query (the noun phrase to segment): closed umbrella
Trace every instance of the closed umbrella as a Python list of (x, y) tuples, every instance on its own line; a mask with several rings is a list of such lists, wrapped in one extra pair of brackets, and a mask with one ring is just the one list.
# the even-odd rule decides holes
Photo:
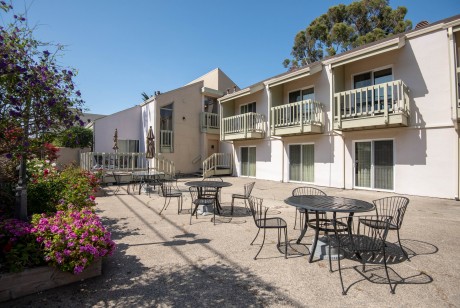
[(146, 139), (146, 146), (147, 144), (146, 151), (146, 158), (153, 158), (155, 153), (154, 136), (152, 128), (152, 126), (150, 126), (148, 132)]
[[(154, 136), (152, 126), (150, 126), (148, 132), (146, 139), (146, 158), (149, 159), (155, 158), (154, 157), (155, 151)], [(147, 164), (149, 164), (149, 161), (147, 160)], [(149, 165), (148, 168), (149, 170)]]
[(118, 149), (118, 134), (117, 129), (116, 127), (115, 132), (113, 138), (114, 143), (113, 147), (113, 151), (114, 149), (116, 153)]

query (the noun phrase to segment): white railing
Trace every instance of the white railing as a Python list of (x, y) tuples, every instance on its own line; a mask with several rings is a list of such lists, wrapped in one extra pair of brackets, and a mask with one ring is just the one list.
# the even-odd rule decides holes
[(203, 173), (203, 177), (206, 177), (214, 174), (214, 172), (218, 169), (223, 169), (223, 168), (232, 170), (233, 168), (233, 158), (231, 153), (214, 153), (203, 161), (202, 165)]
[(173, 131), (169, 130), (160, 130), (160, 151), (163, 152), (173, 152)]
[(215, 113), (203, 112), (201, 112), (200, 117), (200, 122), (201, 128), (206, 130), (213, 129), (219, 129), (220, 125), (219, 124), (219, 115)]
[(272, 122), (273, 127), (299, 126), (302, 124), (323, 124), (323, 113), (322, 104), (319, 102), (311, 100), (304, 100), (298, 102), (277, 106), (271, 108)]
[(252, 113), (247, 113), (239, 115), (223, 118), (222, 123), (223, 121), (223, 134), (230, 134), (243, 133), (254, 132), (265, 133), (265, 128), (264, 117), (262, 114)]
[(85, 170), (123, 171), (137, 171), (141, 170), (154, 169), (169, 175), (175, 175), (175, 163), (167, 159), (160, 154), (155, 154), (153, 159), (146, 160), (146, 153), (116, 153), (94, 152), (80, 153), (80, 167)]
[(339, 123), (342, 119), (363, 117), (382, 116), (387, 116), (393, 113), (404, 113), (409, 116), (410, 107), (408, 91), (408, 87), (400, 80), (389, 82), (342, 92), (334, 94), (335, 121)]

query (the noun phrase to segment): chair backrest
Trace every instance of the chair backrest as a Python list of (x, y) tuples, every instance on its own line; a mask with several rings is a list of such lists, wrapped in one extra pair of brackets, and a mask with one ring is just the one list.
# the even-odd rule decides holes
[(406, 197), (400, 196), (391, 196), (375, 200), (373, 202), (376, 207), (376, 211), (377, 215), (391, 216), (392, 218), (390, 224), (390, 229), (394, 228), (398, 229), (401, 227), (406, 210), (410, 200)]
[(326, 193), (316, 188), (307, 186), (303, 186), (305, 187), (300, 187), (296, 188), (292, 191), (292, 195), (294, 196), (307, 195), (319, 195), (326, 196)]
[(255, 182), (250, 182), (252, 183), (248, 183), (244, 185), (244, 196), (247, 198), (249, 198), (253, 189), (253, 188), (255, 184)]
[(264, 222), (268, 208), (267, 208), (262, 205), (263, 204), (263, 200), (264, 199), (251, 196), (248, 200), (249, 206), (255, 223), (258, 228), (259, 226), (259, 228), (264, 226)]
[(163, 181), (161, 184), (161, 188), (162, 196), (165, 197), (169, 196), (173, 194), (173, 191), (175, 183), (174, 181)]
[(191, 186), (190, 188), (189, 186), (189, 191), (191, 195), (192, 203), (196, 200), (198, 199), (198, 188), (193, 186)]

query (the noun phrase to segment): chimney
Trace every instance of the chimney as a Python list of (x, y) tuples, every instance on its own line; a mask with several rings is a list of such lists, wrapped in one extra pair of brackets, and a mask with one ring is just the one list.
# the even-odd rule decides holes
[(429, 25), (429, 22), (425, 20), (420, 22), (415, 26), (415, 29), (420, 29)]
[(227, 89), (227, 94), (231, 93), (230, 92), (230, 89), (228, 87)]
[(233, 90), (234, 94), (237, 90), (237, 89), (236, 85), (234, 85)]

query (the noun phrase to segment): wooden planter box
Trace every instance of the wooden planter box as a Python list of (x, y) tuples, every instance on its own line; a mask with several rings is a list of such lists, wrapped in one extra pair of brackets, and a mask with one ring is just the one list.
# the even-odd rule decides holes
[(101, 275), (102, 269), (102, 261), (100, 258), (81, 273), (77, 275), (67, 272), (63, 272), (53, 267), (45, 266), (24, 270), (23, 272), (17, 273), (0, 274), (0, 302), (6, 301), (27, 295), (54, 288)]

